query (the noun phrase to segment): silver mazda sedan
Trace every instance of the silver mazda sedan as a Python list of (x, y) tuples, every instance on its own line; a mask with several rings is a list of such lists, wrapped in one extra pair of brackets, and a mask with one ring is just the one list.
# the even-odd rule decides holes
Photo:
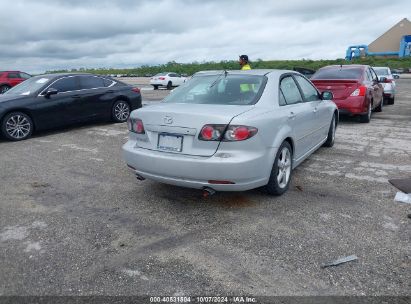
[(270, 194), (281, 195), (289, 188), (292, 170), (317, 149), (323, 145), (329, 147), (333, 146), (339, 115), (336, 105), (332, 101), (332, 93), (326, 91), (320, 94), (310, 81), (297, 72), (281, 70), (250, 70), (248, 71), (209, 71), (196, 73), (188, 82), (176, 89), (159, 104), (141, 108), (132, 112), (128, 121), (129, 139), (123, 146), (123, 156), (127, 164), (135, 173), (139, 180), (150, 179), (179, 186), (201, 189), (209, 193), (217, 191), (242, 191), (264, 186)]

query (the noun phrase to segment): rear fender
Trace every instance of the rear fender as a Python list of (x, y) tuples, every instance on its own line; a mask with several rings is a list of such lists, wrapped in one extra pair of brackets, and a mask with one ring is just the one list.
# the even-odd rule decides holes
[[(290, 139), (291, 146), (293, 155), (293, 161), (294, 159), (294, 155), (295, 145), (293, 137), (292, 129), (287, 124), (280, 129), (279, 130), (272, 144), (272, 149), (273, 147), (276, 154), (278, 150), (282, 143), (288, 139)], [(276, 155), (273, 155), (271, 165), (270, 167), (272, 167), (274, 163), (274, 160)]]

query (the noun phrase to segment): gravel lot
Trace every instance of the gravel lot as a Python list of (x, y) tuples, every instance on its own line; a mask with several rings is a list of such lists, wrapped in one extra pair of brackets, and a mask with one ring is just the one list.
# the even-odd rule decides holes
[[(370, 124), (362, 124), (353, 119), (343, 118), (337, 130), (335, 147), (320, 149), (294, 171), (293, 181), (289, 191), (281, 197), (270, 197), (261, 189), (240, 193), (219, 193), (208, 199), (201, 198), (201, 192), (148, 181), (138, 182), (122, 161), (120, 149), (127, 136), (126, 125), (105, 123), (79, 126), (38, 134), (29, 140), (15, 143), (0, 140), (0, 295), (228, 295), (410, 295), (411, 269), (410, 221), (411, 206), (393, 201), (397, 190), (388, 183), (387, 179), (410, 176), (411, 169), (411, 79), (399, 79), (396, 105), (385, 106), (382, 113), (374, 113)], [(169, 94), (166, 90), (151, 91), (146, 79), (125, 79), (141, 87), (144, 103), (148, 104)], [(355, 254), (359, 260), (323, 270), (320, 265), (338, 258)]]

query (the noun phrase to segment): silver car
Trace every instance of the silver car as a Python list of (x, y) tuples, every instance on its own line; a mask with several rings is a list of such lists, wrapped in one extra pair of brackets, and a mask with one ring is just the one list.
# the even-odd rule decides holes
[(384, 102), (391, 105), (394, 104), (396, 87), (395, 79), (389, 67), (373, 67), (373, 68), (382, 84), (384, 89)]
[(123, 146), (123, 156), (129, 168), (133, 170), (139, 180), (150, 179), (174, 185), (202, 189), (206, 192), (223, 191), (244, 191), (265, 185), (270, 194), (280, 195), (288, 189), (293, 169), (322, 145), (333, 147), (339, 115), (336, 105), (331, 101), (333, 93), (325, 91), (321, 95), (310, 81), (297, 72), (281, 70), (250, 70), (248, 71), (215, 71), (199, 72), (185, 84), (176, 89), (159, 104), (145, 107), (132, 112), (128, 123), (129, 139)]

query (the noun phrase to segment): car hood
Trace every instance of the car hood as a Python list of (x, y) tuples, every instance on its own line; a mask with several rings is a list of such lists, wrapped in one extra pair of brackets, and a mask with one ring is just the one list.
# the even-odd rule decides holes
[(0, 95), (0, 105), (1, 105), (7, 102), (14, 102), (18, 100), (22, 100), (27, 99), (28, 96), (20, 95)]

